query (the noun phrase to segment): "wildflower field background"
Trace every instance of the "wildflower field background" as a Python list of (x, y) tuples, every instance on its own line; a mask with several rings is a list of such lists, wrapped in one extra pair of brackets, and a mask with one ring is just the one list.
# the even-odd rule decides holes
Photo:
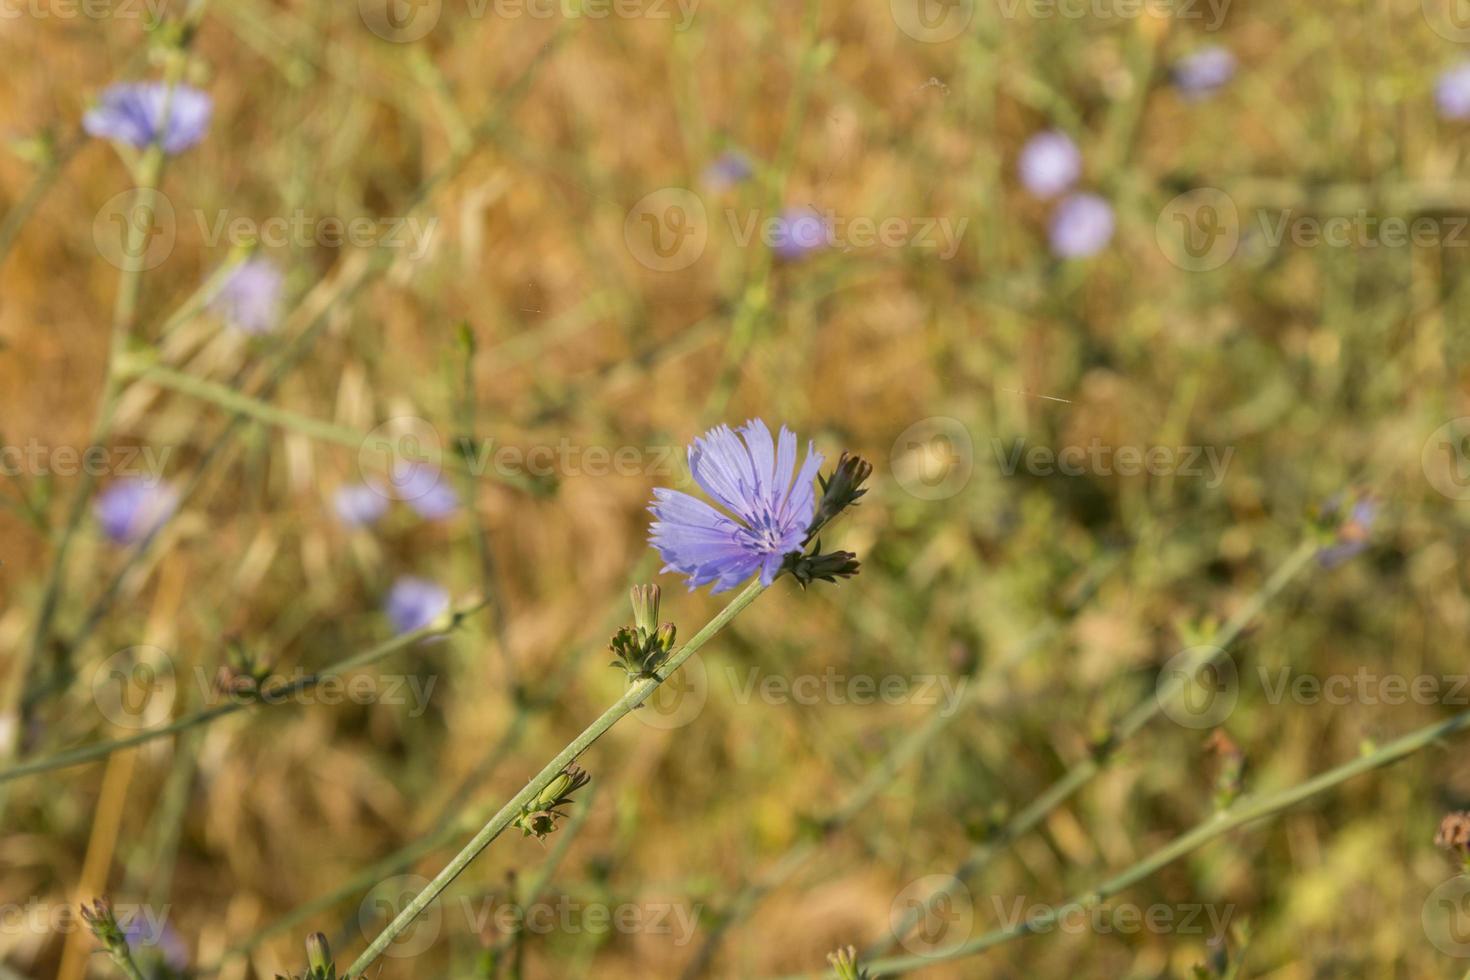
[[(1470, 24), (1451, 0), (1269, 4), (1251, 0), (863, 0), (856, 2), (397, 0), (0, 0), (0, 596), (0, 978), (124, 977), (78, 912), (105, 895), (124, 922), (139, 976), (249, 978), (301, 973), (306, 935), (325, 933), (341, 973), (496, 811), (629, 686), (607, 648), (638, 582), (663, 586), (661, 614), (686, 641), (729, 600), (666, 572), (647, 540), (655, 487), (698, 493), (684, 449), (708, 429), (760, 417), (835, 461), (845, 449), (874, 464), (866, 496), (821, 536), (861, 560), (860, 575), (804, 588), (786, 574), (578, 760), (590, 776), (544, 841), (512, 828), (476, 859), (366, 972), (389, 979), (833, 976), (832, 950), (922, 977), (1462, 977), (1470, 967), (1470, 887), (1450, 813), (1470, 806), (1470, 738), (1451, 731), (1236, 827), (1228, 816), (1470, 710), (1470, 369)], [(189, 147), (132, 146), (103, 93), (136, 80), (206, 94), (209, 113)], [(1150, 857), (1202, 825), (1207, 836), (1154, 866)], [(1044, 911), (1126, 877), (1056, 920)], [(963, 945), (1030, 922), (969, 956)], [(347, 659), (329, 684), (300, 682)]]

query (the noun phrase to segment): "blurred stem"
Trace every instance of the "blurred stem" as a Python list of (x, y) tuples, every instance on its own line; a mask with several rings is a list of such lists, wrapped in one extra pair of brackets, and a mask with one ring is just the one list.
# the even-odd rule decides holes
[[(846, 798), (817, 823), (820, 839), (802, 839), (786, 851), (764, 875), (747, 883), (730, 903), (727, 913), (714, 927), (694, 957), (681, 973), (681, 980), (691, 980), (705, 973), (726, 933), (750, 914), (765, 896), (791, 878), (820, 848), (821, 843), (863, 812), (880, 793), (891, 785), (898, 772), (914, 760), (979, 698), (982, 686), (974, 676), (970, 676), (962, 694), (949, 712), (938, 710), (932, 712), (924, 724), (899, 742)], [(1043, 624), (1026, 637), (993, 668), (997, 673), (1006, 671), (1036, 648), (1053, 627)]]
[[(1189, 664), (1171, 676), (1168, 686), (1143, 699), (1115, 725), (1106, 744), (1073, 767), (1012, 818), (990, 838), (976, 846), (950, 879), (956, 885), (982, 872), (1011, 843), (1037, 826), (1051, 813), (1101, 773), (1110, 759), (1123, 745), (1181, 695), (1191, 677), (1211, 663), (1230, 646), (1270, 602), (1314, 558), (1318, 545), (1309, 539), (1292, 552), (1255, 594), (1233, 615), (1207, 647), (1199, 648)], [(903, 939), (938, 903), (952, 897), (953, 887), (945, 886), (905, 914), (884, 939), (870, 945), (863, 955), (867, 958), (881, 956)]]
[(168, 725), (144, 731), (125, 738), (92, 744), (21, 764), (0, 772), (0, 784), (26, 776), (57, 770), (104, 758), (117, 751), (189, 730), (250, 707), (283, 703), (295, 695), (312, 689), (324, 680), (358, 668), (373, 664), (396, 652), (412, 646), (421, 641), (450, 633), (466, 618), (482, 607), (482, 603), (454, 613), (447, 626), (431, 626), (399, 636), (368, 650), (340, 660), (307, 677), (276, 687), (269, 688), (249, 700), (236, 700), (188, 715)]
[(1254, 800), (1246, 799), (1227, 810), (1215, 814), (1120, 873), (1059, 905), (1053, 906), (1019, 924), (983, 935), (941, 954), (877, 960), (864, 964), (876, 975), (893, 976), (974, 954), (1037, 931), (1044, 931), (1072, 910), (1092, 908), (1178, 859), (1241, 826), (1274, 815), (1357, 776), (1391, 764), (1425, 748), (1445, 737), (1470, 728), (1470, 710), (1443, 722), (1428, 725), (1381, 748), (1299, 784)]
[(757, 578), (710, 621), (652, 677), (635, 683), (595, 721), (567, 745), (501, 809), (370, 944), (345, 972), (354, 977), (362, 975), (404, 929), (418, 917), (479, 854), (483, 852), (544, 788), (604, 734), (641, 704), (691, 657), (766, 590)]
[[(162, 144), (168, 132), (173, 94), (188, 65), (188, 48), (209, 0), (192, 0), (182, 17), (179, 45), (171, 51), (163, 75), (165, 92), (158, 131), (136, 169), (134, 204), (143, 221), (129, 220), (124, 267), (115, 300), (107, 363), (86, 456), (97, 452), (108, 437), (119, 394), (118, 360), (127, 346), (136, 316), (145, 254), (154, 216), (150, 198), (162, 181), (166, 157)], [(67, 555), (83, 519), (97, 479), (90, 467), (83, 467), (69, 504), (60, 535), (56, 537), (30, 639), (18, 659), (0, 713), (0, 720), (9, 718), (23, 729), (22, 710), (41, 651), (46, 647), (59, 602)], [(71, 667), (67, 646), (59, 646), (50, 667), (52, 687), (62, 684)], [(16, 757), (19, 736), (0, 746), (0, 764)], [(6, 794), (0, 790), (0, 819), (6, 807)]]
[[(310, 438), (356, 450), (364, 448), (373, 438), (367, 433), (284, 409), (230, 387), (164, 366), (146, 364), (139, 359), (125, 359), (122, 374), (203, 401), (270, 426), (304, 435)], [(524, 490), (531, 490), (535, 483), (523, 474), (492, 472), (468, 461), (458, 453), (452, 451), (441, 455), (440, 465), (473, 478), (488, 475), (505, 484)]]
[[(769, 308), (774, 257), (771, 249), (754, 240), (755, 253), (735, 311), (721, 371), (712, 389), (704, 414), (706, 418), (717, 418), (724, 413), (738, 380), (741, 367), (754, 342), (758, 326)], [(817, 41), (821, 3), (808, 0), (800, 46), (801, 58), (786, 117), (782, 140), (775, 164), (767, 176), (767, 220), (773, 220), (782, 208), (786, 185), (794, 166), (804, 125), (811, 86), (824, 55)]]

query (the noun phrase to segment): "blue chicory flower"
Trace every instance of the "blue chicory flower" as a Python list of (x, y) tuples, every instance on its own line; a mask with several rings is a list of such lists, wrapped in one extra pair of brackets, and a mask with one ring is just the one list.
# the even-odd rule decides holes
[(748, 158), (738, 151), (731, 150), (723, 153), (708, 165), (703, 173), (702, 182), (711, 189), (717, 191), (724, 191), (752, 176), (753, 168)]
[(1050, 130), (1033, 136), (1023, 148), (1018, 159), (1018, 170), (1021, 181), (1028, 191), (1040, 198), (1051, 198), (1071, 188), (1081, 175), (1082, 157), (1074, 141), (1065, 133), (1059, 130)]
[(369, 482), (343, 485), (336, 490), (333, 497), (334, 510), (341, 523), (354, 527), (362, 527), (376, 522), (386, 514), (390, 501), (385, 490)]
[(171, 925), (165, 921), (160, 925), (151, 924), (145, 915), (134, 915), (122, 928), (134, 958), (147, 977), (152, 974), (149, 968), (154, 960), (169, 968), (172, 974), (183, 974), (189, 967), (188, 952), (183, 942)]
[(449, 609), (450, 597), (446, 590), (434, 582), (417, 577), (405, 576), (396, 580), (392, 586), (385, 602), (385, 611), (398, 634), (410, 633), (427, 627)]
[(210, 306), (225, 322), (247, 334), (258, 335), (270, 332), (278, 322), (285, 275), (274, 263), (265, 258), (252, 258), (240, 264), (210, 299)]
[(1449, 69), (1440, 75), (1435, 90), (1435, 100), (1439, 113), (1443, 118), (1456, 121), (1470, 119), (1470, 61), (1464, 61)]
[(445, 480), (439, 467), (419, 462), (402, 462), (395, 466), (391, 479), (398, 496), (425, 520), (441, 520), (453, 515), (460, 507), (459, 495)]
[(148, 536), (172, 516), (178, 505), (178, 492), (167, 484), (128, 477), (113, 482), (99, 494), (94, 502), (94, 514), (106, 536), (118, 544), (132, 544)]
[(1186, 98), (1193, 100), (1201, 100), (1210, 96), (1229, 82), (1236, 72), (1237, 64), (1234, 54), (1228, 49), (1219, 45), (1211, 45), (1190, 53), (1176, 62), (1173, 68), (1173, 76), (1175, 84)]
[(734, 587), (758, 572), (763, 584), (770, 585), (787, 555), (801, 550), (814, 513), (814, 480), (824, 459), (810, 443), (801, 469), (796, 469), (797, 437), (783, 426), (775, 443), (764, 421), (750, 420), (737, 432), (719, 425), (694, 441), (688, 451), (689, 468), (699, 486), (728, 511), (729, 515), (690, 495), (670, 489), (656, 488), (650, 509), (656, 519), (651, 525), (650, 542), (666, 563), (664, 570), (685, 574), (691, 590), (713, 582), (716, 594)]
[[(105, 90), (97, 107), (87, 112), (83, 119), (83, 128), (92, 136), (117, 141), (143, 150), (160, 141), (164, 151), (170, 155), (181, 153), (200, 142), (207, 134), (214, 104), (207, 93), (183, 84), (174, 85), (170, 94), (168, 84), (161, 82), (116, 83)], [(165, 103), (168, 107), (167, 127), (162, 123)]]
[(1069, 196), (1060, 202), (1052, 216), (1049, 231), (1051, 250), (1060, 258), (1083, 258), (1101, 251), (1111, 240), (1116, 226), (1112, 207), (1105, 199), (1094, 194), (1081, 193)]
[(777, 257), (785, 261), (797, 261), (812, 253), (820, 250), (828, 244), (829, 230), (827, 221), (812, 207), (795, 207), (784, 210), (775, 222), (771, 241), (773, 250)]
[[(1318, 550), (1316, 557), (1322, 568), (1329, 569), (1336, 568), (1367, 550), (1370, 545), (1370, 535), (1381, 509), (1381, 503), (1370, 497), (1364, 497), (1354, 504), (1346, 519), (1338, 530), (1336, 543)], [(1336, 499), (1325, 508), (1328, 514), (1335, 513), (1341, 505)]]

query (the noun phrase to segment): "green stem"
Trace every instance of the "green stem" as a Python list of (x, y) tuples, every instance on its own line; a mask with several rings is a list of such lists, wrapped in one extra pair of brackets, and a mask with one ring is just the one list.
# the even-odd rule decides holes
[(1191, 852), (1241, 826), (1274, 815), (1357, 776), (1396, 762), (1448, 736), (1470, 728), (1470, 710), (1443, 722), (1428, 725), (1381, 748), (1292, 787), (1252, 800), (1244, 800), (1228, 810), (1217, 813), (1113, 877), (1061, 904), (1050, 907), (1022, 923), (982, 935), (941, 954), (878, 960), (866, 964), (875, 976), (889, 977), (970, 955), (1047, 928), (1072, 911), (1093, 907)]
[(595, 721), (569, 743), (498, 812), (372, 942), (345, 972), (350, 977), (360, 977), (403, 930), (417, 918), (479, 854), (483, 852), (544, 788), (604, 734), (646, 700), (656, 688), (766, 590), (757, 578), (711, 620), (652, 677), (635, 683)]
[(410, 647), (423, 640), (448, 634), (464, 619), (480, 607), (476, 606), (454, 614), (448, 626), (428, 627), (402, 635), (372, 648), (336, 662), (311, 675), (265, 691), (251, 700), (232, 701), (185, 716), (168, 725), (144, 731), (125, 738), (95, 743), (28, 762), (0, 771), (0, 784), (27, 776), (69, 767), (104, 758), (117, 751), (189, 730), (250, 707), (283, 703), (295, 695), (312, 689), (325, 680), (357, 668), (373, 664), (400, 650)]
[(1222, 628), (1210, 646), (1200, 648), (1187, 666), (1171, 676), (1168, 686), (1141, 700), (1115, 727), (1105, 752), (1092, 755), (1074, 766), (1011, 819), (989, 839), (976, 846), (950, 879), (950, 884), (907, 912), (884, 939), (872, 944), (864, 953), (865, 957), (880, 956), (902, 940), (922, 918), (930, 914), (936, 904), (953, 896), (954, 888), (985, 869), (1008, 845), (1037, 826), (1053, 811), (1101, 773), (1116, 751), (1177, 699), (1186, 688), (1187, 679), (1218, 658), (1315, 555), (1318, 545), (1310, 540), (1302, 543)]

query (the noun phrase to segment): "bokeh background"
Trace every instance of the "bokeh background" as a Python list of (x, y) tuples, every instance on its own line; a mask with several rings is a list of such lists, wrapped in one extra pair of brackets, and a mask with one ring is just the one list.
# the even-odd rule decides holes
[[(623, 689), (605, 649), (634, 581), (662, 582), (665, 614), (688, 637), (722, 602), (657, 573), (644, 511), (653, 486), (690, 487), (682, 447), (712, 425), (759, 417), (875, 463), (871, 494), (827, 538), (863, 559), (858, 579), (803, 592), (787, 579), (734, 622), (677, 688), (612, 731), (582, 761), (595, 778), (558, 838), (498, 840), (374, 976), (483, 977), (483, 950), (514, 937), (479, 913), (518, 896), (581, 911), (519, 937), (524, 977), (759, 977), (823, 969), (828, 950), (881, 940), (896, 909), (1081, 759), (1203, 625), (1239, 610), (1307, 536), (1313, 512), (1368, 495), (1376, 512), (1362, 553), (1296, 574), (1233, 647), (1239, 699), (1213, 726), (1158, 717), (1095, 780), (971, 881), (952, 928), (978, 936), (1013, 911), (1080, 892), (1209, 816), (1216, 803), (1216, 726), (1244, 755), (1246, 793), (1289, 786), (1398, 734), (1466, 709), (1466, 483), (1456, 463), (1468, 395), (1469, 130), (1435, 95), (1470, 43), (1450, 4), (1395, 2), (1129, 4), (951, 3), (633, 4), (631, 15), (590, 18), (578, 4), (535, 17), (518, 5), (214, 0), (204, 11), (185, 77), (215, 100), (209, 137), (167, 165), (161, 260), (143, 274), (135, 341), (143, 355), (195, 378), (259, 394), (289, 417), (234, 426), (227, 407), (143, 381), (124, 394), (110, 446), (164, 452), (160, 476), (186, 491), (178, 514), (140, 562), (84, 520), (67, 563), (47, 658), (70, 658), (75, 676), (36, 699), (18, 685), (73, 478), (44, 465), (8, 469), (0, 525), (6, 756), (24, 759), (162, 724), (208, 703), (217, 669), (244, 650), (292, 677), (390, 638), (383, 596), (405, 574), (440, 582), (460, 604), (490, 598), (453, 636), (361, 670), (368, 701), (254, 709), (90, 764), (2, 784), (0, 961), (7, 977), (113, 976), (69, 910), (97, 894), (165, 915), (175, 964), (231, 979), (301, 971), (306, 933), (327, 932), (343, 966), (482, 821)], [(115, 148), (80, 133), (80, 118), (110, 82), (160, 74), (142, 0), (82, 12), (57, 0), (0, 0), (1, 130), (0, 443), (86, 448), (104, 372), (115, 293), (116, 199), (133, 185)], [(1454, 870), (1431, 842), (1442, 813), (1470, 802), (1463, 741), (1438, 746), (1205, 847), (1122, 893), (1117, 903), (1212, 911), (1236, 928), (1224, 945), (1243, 977), (1452, 977), (1467, 966), (1424, 928), (1430, 895)], [(190, 300), (234, 253), (215, 222), (295, 217), (431, 223), (421, 247), (329, 245), (298, 234), (259, 250), (287, 275), (281, 319), (272, 332), (249, 337)], [(937, 977), (1184, 977), (1222, 949), (1198, 928), (1062, 930), (921, 972)], [(539, 475), (512, 464), (455, 484), (464, 506), (438, 521), (397, 503), (370, 529), (344, 526), (332, 496), (379, 464), (369, 433), (451, 449), (457, 439), (544, 453)], [(1094, 255), (1058, 258), (1048, 231), (1057, 209), (1017, 179), (1021, 147), (1049, 128), (1070, 134), (1084, 163), (1075, 187), (1108, 201), (1117, 226)], [(794, 258), (740, 232), (789, 208), (895, 225), (890, 244), (842, 239)], [(1074, 475), (1008, 461), (1016, 447), (1197, 450), (1200, 462), (1127, 475), (1093, 462)], [(1270, 697), (1280, 673), (1441, 679), (1431, 699)], [(977, 692), (825, 836), (813, 829), (946, 706), (941, 680)], [(1425, 241), (1325, 243), (1300, 230), (1334, 216), (1370, 230), (1385, 218), (1428, 219)], [(1234, 54), (1234, 77), (1205, 94), (1181, 89), (1175, 66), (1210, 45)], [(584, 910), (628, 906), (668, 927), (590, 928)], [(860, 704), (833, 676), (894, 680), (896, 697)], [(159, 673), (122, 703), (107, 685), (141, 659)], [(825, 679), (816, 699), (761, 695), (799, 677)], [(745, 886), (779, 872), (777, 884), (730, 919)], [(707, 963), (698, 951), (724, 921), (730, 928)], [(363, 439), (321, 439), (302, 417)], [(709, 170), (735, 152), (749, 175)]]

